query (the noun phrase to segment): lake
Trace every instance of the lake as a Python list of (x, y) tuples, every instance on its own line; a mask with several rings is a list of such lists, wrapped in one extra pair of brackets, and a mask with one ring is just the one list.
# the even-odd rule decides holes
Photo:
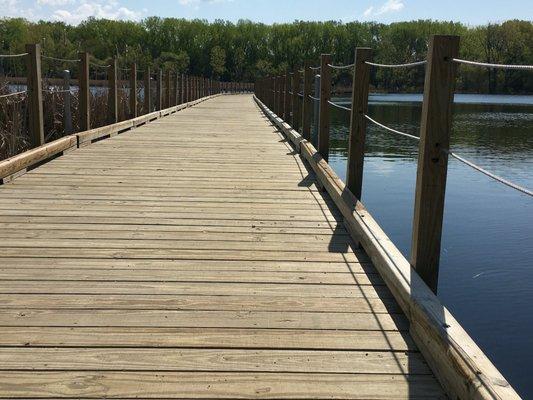
[[(505, 186), (475, 171), (451, 157), (449, 165), (443, 232), (438, 296), (521, 395), (525, 398), (533, 398), (533, 381), (531, 377), (531, 364), (533, 360), (533, 198)], [(451, 149), (487, 169), (527, 188), (533, 188), (533, 96), (456, 95)], [(387, 132), (368, 123), (362, 201), (405, 256), (409, 259), (418, 149), (417, 141)], [(421, 95), (370, 95), (369, 116), (398, 130), (418, 135), (421, 110)], [(340, 177), (345, 180), (349, 117), (347, 112), (332, 107), (332, 123), (330, 163)], [(349, 104), (350, 99), (334, 99)]]

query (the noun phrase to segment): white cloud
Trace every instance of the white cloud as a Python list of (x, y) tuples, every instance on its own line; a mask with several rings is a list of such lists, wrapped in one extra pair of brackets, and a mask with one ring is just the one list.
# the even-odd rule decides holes
[(196, 6), (203, 3), (212, 4), (226, 2), (231, 2), (234, 0), (178, 0), (179, 4), (187, 6), (193, 5)]
[(50, 6), (54, 7), (57, 6), (62, 6), (67, 4), (71, 4), (75, 1), (73, 0), (37, 0), (37, 4), (39, 5)]
[(38, 0), (44, 4), (53, 5), (52, 3), (63, 3), (57, 5), (77, 4), (72, 8), (63, 8), (57, 9), (52, 12), (52, 19), (59, 20), (71, 24), (78, 24), (82, 21), (90, 17), (111, 19), (112, 20), (137, 20), (142, 17), (142, 13), (122, 6), (118, 2), (113, 0), (108, 2), (96, 1), (89, 2), (84, 0), (80, 1), (66, 0)]
[(20, 5), (18, 0), (0, 0), (0, 8), (2, 11), (2, 16), (9, 17), (15, 16), (19, 16), (22, 14), (22, 10), (20, 9)]
[(362, 15), (364, 18), (368, 18), (382, 15), (401, 11), (405, 6), (402, 0), (387, 0), (381, 7), (377, 8), (373, 6), (368, 7), (363, 13)]

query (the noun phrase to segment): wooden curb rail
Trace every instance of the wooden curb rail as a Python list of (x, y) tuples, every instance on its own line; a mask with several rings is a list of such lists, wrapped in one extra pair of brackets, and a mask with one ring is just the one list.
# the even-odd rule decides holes
[(381, 275), (410, 322), (410, 332), (423, 355), (450, 398), (467, 399), (520, 399), (518, 395), (497, 369), (411, 266), (409, 262), (388, 237), (364, 206), (347, 188), (344, 182), (340, 179), (313, 145), (254, 96), (254, 100), (269, 119), (293, 144), (296, 149), (309, 164), (343, 216), (346, 228), (354, 240), (360, 243)]
[(67, 136), (17, 155), (0, 162), (0, 178), (4, 184), (25, 173), (27, 169), (37, 166), (46, 161), (54, 158), (70, 150), (86, 146), (97, 140), (115, 135), (177, 112), (181, 110), (198, 104), (202, 102), (221, 95), (222, 94), (216, 94), (162, 110), (143, 115), (132, 119), (74, 134)]

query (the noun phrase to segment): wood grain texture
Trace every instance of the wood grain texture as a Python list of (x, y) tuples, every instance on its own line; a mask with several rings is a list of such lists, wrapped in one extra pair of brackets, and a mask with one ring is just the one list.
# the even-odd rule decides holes
[(219, 96), (163, 118), (159, 112), (151, 123), (95, 143), (87, 135), (87, 146), (52, 161), (0, 187), (0, 398), (376, 398), (442, 398), (443, 394), (410, 336), (408, 322), (366, 254), (355, 247), (331, 198), (318, 190), (316, 175), (277, 131), (263, 118), (250, 95)]

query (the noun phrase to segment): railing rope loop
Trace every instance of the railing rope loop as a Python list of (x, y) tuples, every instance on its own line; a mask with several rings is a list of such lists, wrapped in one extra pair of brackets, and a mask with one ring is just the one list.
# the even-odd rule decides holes
[(388, 68), (401, 68), (414, 67), (427, 64), (427, 60), (421, 60), (423, 61), (418, 61), (410, 63), (398, 64), (383, 64), (366, 61), (365, 63), (371, 66), (377, 67)]
[(533, 70), (533, 65), (513, 65), (499, 64), (479, 62), (454, 58), (453, 61), (459, 64), (471, 65), (472, 66), (484, 67), (500, 69), (506, 69), (527, 70)]

